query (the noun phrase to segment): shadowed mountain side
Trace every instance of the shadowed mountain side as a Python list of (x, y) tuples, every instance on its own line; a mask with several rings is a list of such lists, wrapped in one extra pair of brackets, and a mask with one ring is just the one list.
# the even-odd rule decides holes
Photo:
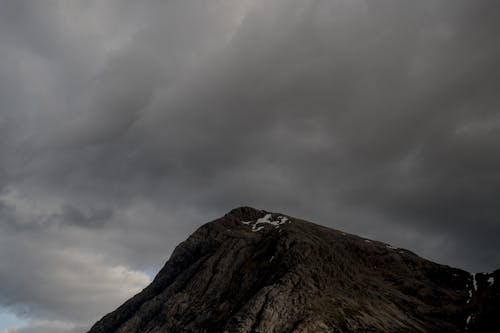
[(89, 333), (244, 332), (500, 332), (499, 320), (494, 315), (500, 311), (499, 272), (472, 275), (462, 270), (428, 261), (407, 250), (392, 247), (384, 243), (366, 239), (280, 214), (240, 206), (221, 218), (204, 225), (176, 248), (170, 259), (149, 286), (93, 326)]

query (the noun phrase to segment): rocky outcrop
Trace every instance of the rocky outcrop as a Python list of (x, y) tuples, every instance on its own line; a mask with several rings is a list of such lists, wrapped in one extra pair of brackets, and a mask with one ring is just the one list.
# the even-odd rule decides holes
[(242, 207), (233, 210), (221, 218), (204, 225), (176, 248), (170, 259), (149, 286), (93, 326), (88, 333), (272, 332), (500, 332), (500, 320), (499, 272), (472, 275), (465, 271), (425, 260), (407, 250), (392, 247), (384, 243), (366, 239), (280, 214)]

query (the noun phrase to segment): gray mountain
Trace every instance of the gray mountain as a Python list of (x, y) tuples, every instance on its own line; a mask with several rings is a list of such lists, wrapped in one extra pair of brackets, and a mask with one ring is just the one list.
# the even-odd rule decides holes
[(487, 274), (472, 275), (465, 271), (426, 260), (405, 249), (395, 248), (381, 242), (366, 239), (285, 215), (244, 207), (233, 210), (221, 218), (205, 224), (177, 247), (164, 267), (148, 287), (96, 323), (88, 333), (276, 332), (500, 332), (500, 270)]

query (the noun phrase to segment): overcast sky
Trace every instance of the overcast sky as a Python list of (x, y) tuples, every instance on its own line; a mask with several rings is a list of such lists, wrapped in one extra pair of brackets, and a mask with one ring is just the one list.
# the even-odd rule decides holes
[(500, 266), (500, 1), (496, 0), (141, 0), (0, 0), (0, 333), (84, 333), (94, 321), (146, 286), (176, 245), (202, 224), (237, 206), (246, 205), (299, 217), (406, 248), (427, 258), (471, 271), (490, 271)]

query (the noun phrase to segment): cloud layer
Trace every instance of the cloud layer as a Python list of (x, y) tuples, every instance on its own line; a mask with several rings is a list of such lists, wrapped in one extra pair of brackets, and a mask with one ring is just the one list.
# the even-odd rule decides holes
[(0, 305), (33, 320), (33, 327), (6, 332), (40, 332), (43, 327), (64, 332), (85, 327), (148, 283), (146, 272), (160, 267), (175, 245), (201, 224), (239, 205), (248, 205), (298, 216), (405, 247), (434, 260), (472, 270), (490, 270), (500, 266), (500, 245), (495, 238), (500, 232), (500, 154), (499, 46), (500, 4), (495, 0), (461, 1), (352, 0), (194, 1), (117, 1), (6, 1), (0, 3)]

